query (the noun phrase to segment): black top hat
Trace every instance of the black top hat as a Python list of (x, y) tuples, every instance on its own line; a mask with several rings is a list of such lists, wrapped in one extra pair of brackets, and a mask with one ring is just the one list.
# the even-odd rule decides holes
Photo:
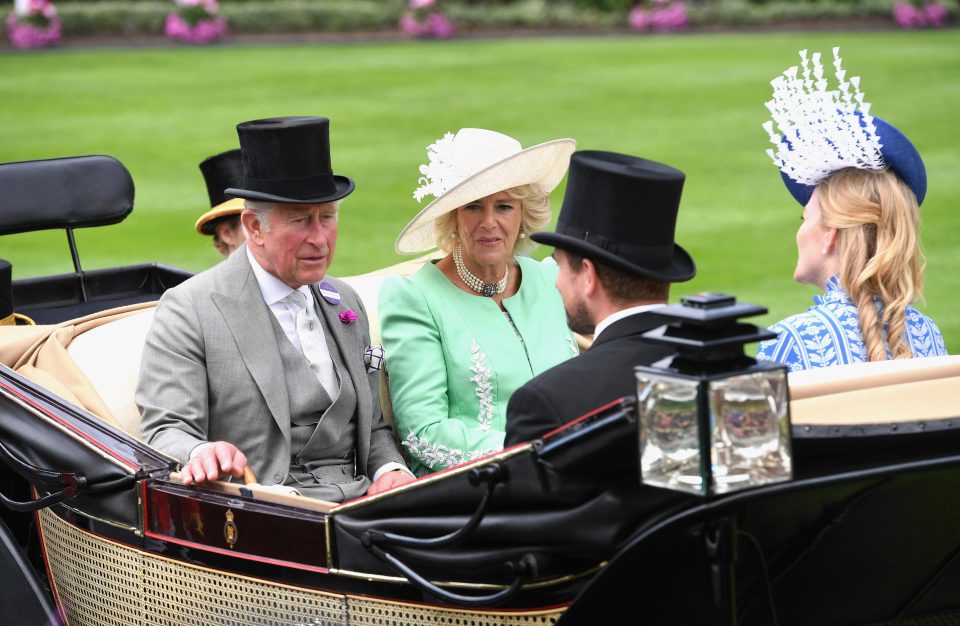
[(668, 282), (682, 282), (693, 278), (696, 272), (695, 264), (689, 254), (674, 242), (675, 226), (685, 175), (681, 171), (663, 164), (627, 155), (600, 151), (579, 151), (572, 154), (566, 192), (555, 233), (539, 232), (532, 235), (534, 241), (564, 249), (614, 266), (629, 272)]
[(230, 187), (236, 187), (244, 184), (244, 172), (240, 149), (232, 149), (210, 157), (202, 161), (199, 166), (206, 184), (211, 208), (228, 200), (224, 190)]
[(244, 171), (243, 188), (228, 188), (225, 194), (248, 199), (283, 203), (312, 204), (330, 202), (343, 198), (354, 190), (355, 184), (350, 178), (333, 174), (330, 160), (329, 119), (321, 117), (300, 116), (264, 119), (245, 122), (237, 125)]

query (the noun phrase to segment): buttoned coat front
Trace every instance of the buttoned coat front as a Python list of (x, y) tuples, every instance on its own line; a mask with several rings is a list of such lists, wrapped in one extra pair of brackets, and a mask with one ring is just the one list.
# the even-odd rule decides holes
[[(193, 447), (207, 441), (228, 441), (240, 448), (263, 484), (284, 483), (289, 470), (291, 457), (290, 405), (272, 318), (242, 245), (224, 262), (163, 293), (145, 344), (136, 398), (142, 415), (141, 430), (146, 442), (186, 463)], [(383, 420), (379, 405), (377, 372), (368, 373), (363, 354), (370, 342), (365, 310), (356, 293), (343, 282), (329, 277), (324, 279), (340, 292), (341, 302), (335, 306), (318, 297), (316, 285), (311, 286), (325, 333), (332, 334), (357, 392), (357, 411), (338, 428), (356, 427), (357, 473), (370, 476), (386, 462), (403, 463), (388, 424)], [(360, 315), (352, 324), (341, 321), (339, 314), (349, 309)]]

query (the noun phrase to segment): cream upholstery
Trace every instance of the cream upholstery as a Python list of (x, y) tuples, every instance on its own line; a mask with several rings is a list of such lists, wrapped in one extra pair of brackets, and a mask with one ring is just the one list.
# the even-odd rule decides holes
[(790, 373), (791, 414), (793, 425), (823, 425), (872, 424), (954, 418), (960, 416), (960, 355), (855, 364)]
[(140, 416), (134, 398), (144, 341), (152, 321), (155, 308), (150, 308), (143, 311), (92, 329), (75, 337), (68, 347), (67, 352), (80, 368), (100, 395), (120, 427), (131, 436), (140, 438)]
[(382, 344), (378, 312), (379, 300), (379, 289), (385, 277), (364, 275), (342, 279), (355, 290), (363, 303), (366, 312), (370, 330), (371, 344)]
[(357, 293), (363, 303), (367, 313), (372, 344), (382, 344), (379, 320), (379, 290), (384, 279), (389, 276), (404, 276), (412, 274), (418, 270), (426, 263), (444, 257), (441, 252), (437, 251), (432, 253), (379, 270), (365, 274), (343, 278)]

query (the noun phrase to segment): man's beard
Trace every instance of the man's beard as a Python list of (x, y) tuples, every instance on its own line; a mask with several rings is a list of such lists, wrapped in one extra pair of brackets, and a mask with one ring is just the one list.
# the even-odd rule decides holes
[(568, 327), (573, 331), (582, 335), (592, 335), (595, 330), (595, 324), (590, 315), (583, 299), (577, 299), (573, 304), (573, 310), (566, 310)]

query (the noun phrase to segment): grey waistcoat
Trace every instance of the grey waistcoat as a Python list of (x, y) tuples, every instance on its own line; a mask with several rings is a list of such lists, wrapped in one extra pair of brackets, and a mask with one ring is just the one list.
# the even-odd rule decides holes
[(365, 477), (356, 477), (355, 457), (357, 396), (354, 386), (337, 345), (327, 328), (324, 333), (327, 346), (340, 382), (340, 393), (334, 404), (309, 367), (309, 362), (292, 344), (275, 318), (271, 316), (272, 325), (279, 348), (289, 400), (291, 445), (290, 472), (284, 484), (298, 488), (305, 495), (338, 502), (364, 495), (371, 482)]

